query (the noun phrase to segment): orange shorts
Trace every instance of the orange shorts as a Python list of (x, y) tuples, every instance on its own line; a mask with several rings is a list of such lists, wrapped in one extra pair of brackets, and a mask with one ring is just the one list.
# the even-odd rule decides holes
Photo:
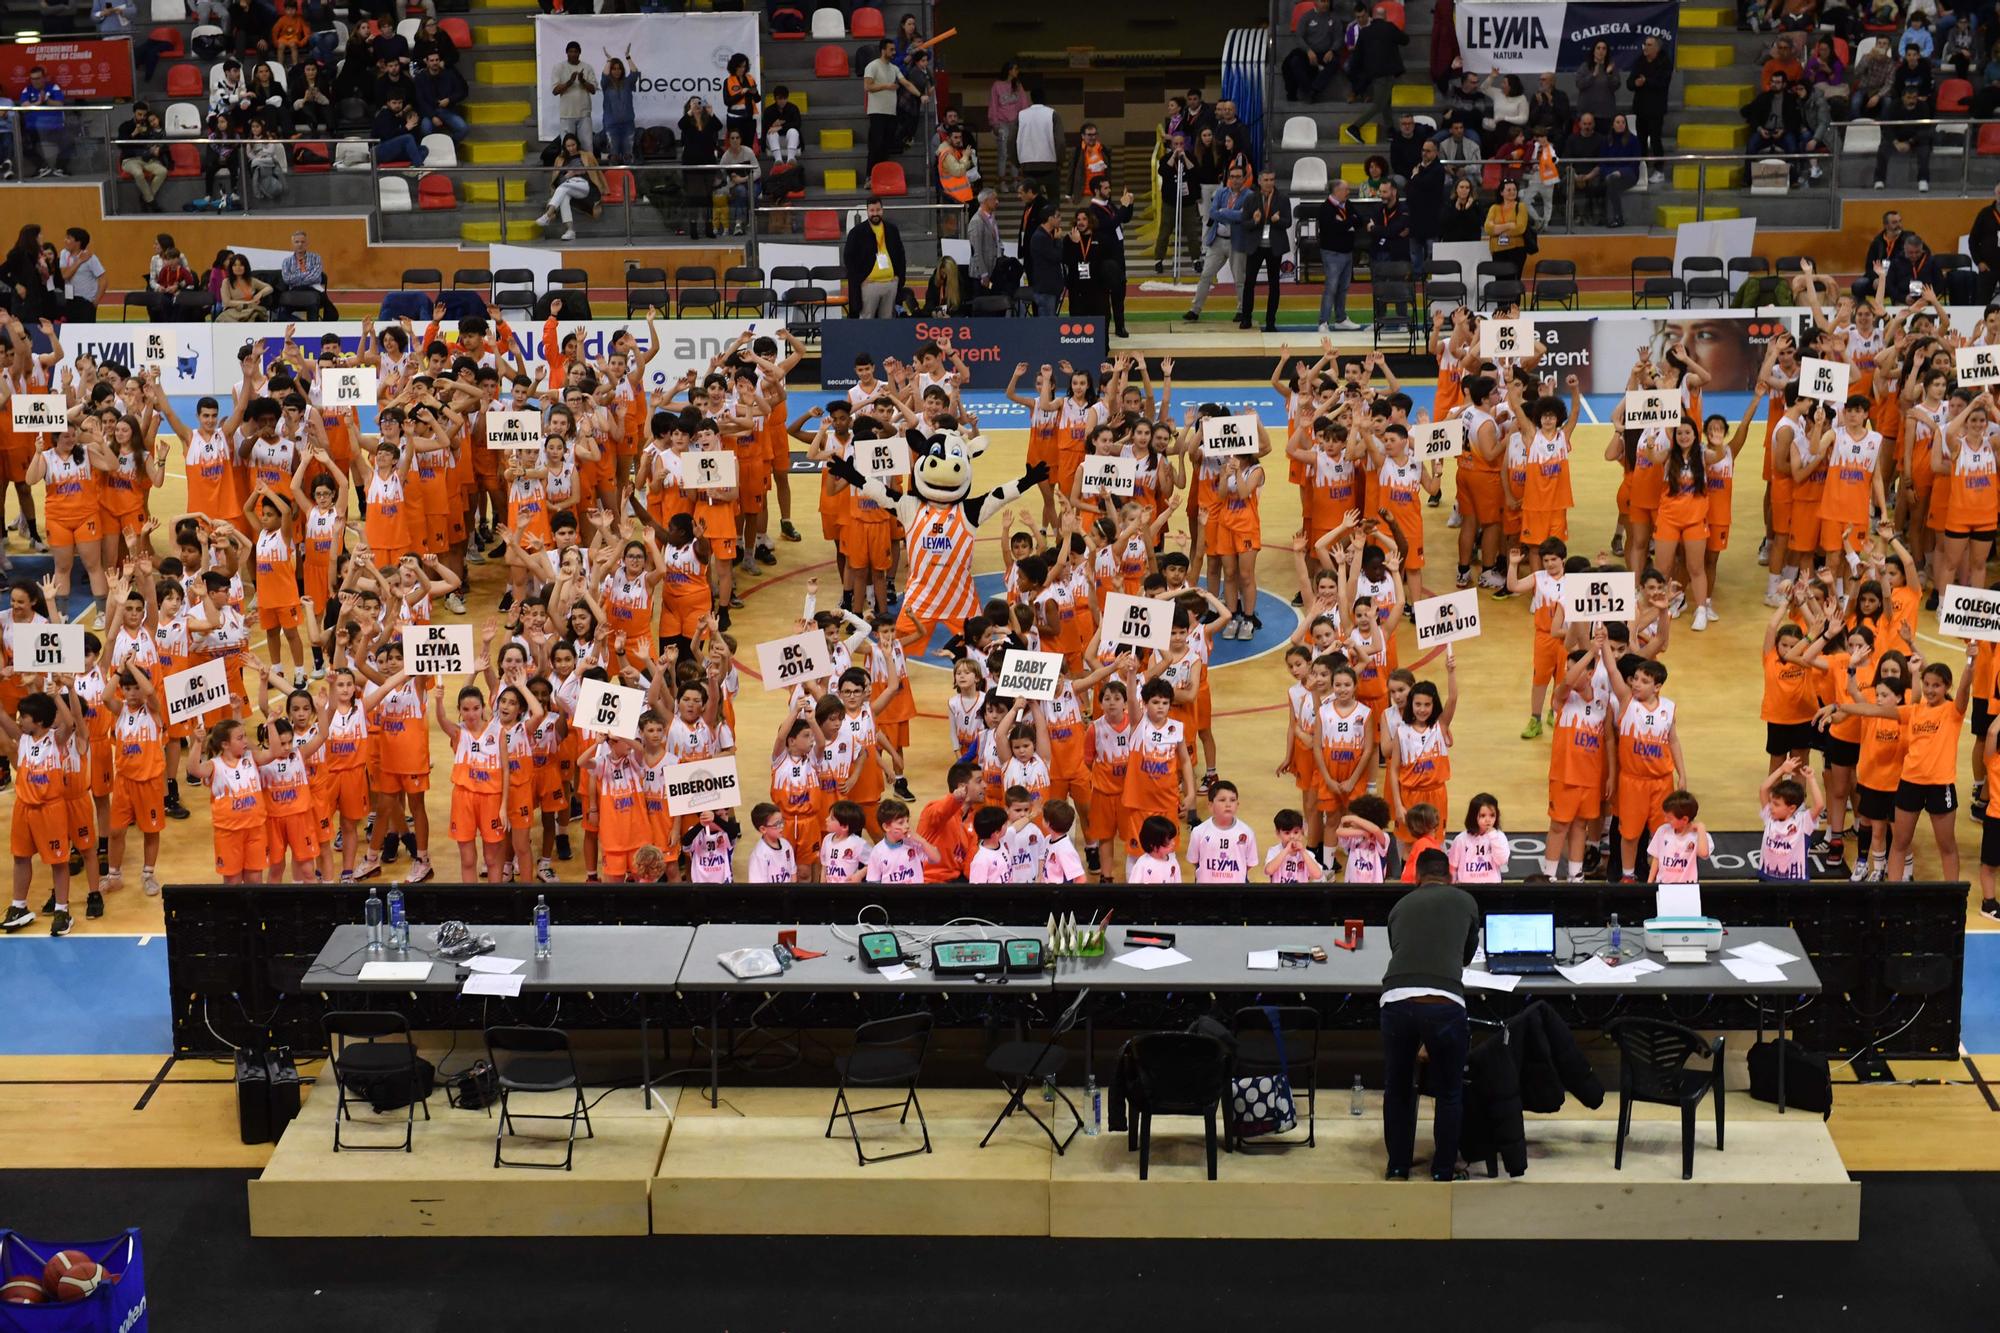
[[(1453, 818), (1446, 785), (1421, 787), (1405, 787), (1401, 793), (1403, 806), (1406, 812), (1418, 804), (1430, 803), (1437, 811), (1440, 818), (1439, 835), (1450, 829)], [(1405, 842), (1415, 841), (1404, 820), (1398, 819), (1395, 826), (1397, 836)]]
[(1463, 522), (1476, 522), (1481, 528), (1501, 521), (1504, 501), (1500, 475), (1497, 470), (1468, 469), (1461, 458), (1457, 473), (1457, 493)]
[(1819, 543), (1818, 549), (1830, 553), (1837, 552), (1843, 549), (1843, 529), (1845, 529), (1845, 549), (1859, 552), (1863, 548), (1870, 527), (1865, 520), (1859, 523), (1848, 523), (1822, 518), (1818, 525)]
[(1058, 458), (1058, 446), (1054, 436), (1045, 432), (1030, 431), (1026, 457), (1027, 466), (1031, 468), (1038, 463), (1047, 464), (1054, 473)]
[(66, 864), (70, 855), (72, 830), (66, 801), (53, 801), (40, 804), (17, 804), (13, 816), (11, 838), (13, 855), (19, 860), (39, 856), (48, 865)]
[(600, 878), (607, 882), (623, 881), (629, 878), (632, 870), (632, 859), (635, 849), (617, 850), (600, 848)]
[(1705, 511), (1700, 512), (1690, 520), (1684, 522), (1679, 514), (1674, 514), (1664, 506), (1658, 513), (1658, 519), (1654, 531), (1654, 540), (1669, 546), (1686, 541), (1706, 541), (1709, 532)]
[(302, 607), (298, 602), (293, 604), (272, 606), (260, 604), (258, 614), (260, 627), (267, 631), (278, 629), (297, 629), (302, 623)]
[(1261, 549), (1260, 534), (1254, 529), (1242, 529), (1233, 524), (1218, 519), (1210, 522), (1206, 528), (1208, 551), (1210, 555), (1225, 557), (1257, 552)]
[(1140, 828), (1149, 817), (1159, 814), (1179, 826), (1179, 812), (1170, 810), (1121, 808), (1119, 823), (1120, 836), (1125, 841), (1129, 855), (1136, 856), (1144, 854), (1139, 839)]
[(1817, 541), (1820, 530), (1820, 499), (1801, 500), (1794, 498), (1791, 503), (1789, 519), (1786, 531), (1790, 534), (1792, 543), (1801, 547)]
[(1712, 552), (1718, 552), (1728, 549), (1729, 526), (1710, 523), (1707, 541), (1707, 549)]
[(86, 848), (95, 841), (97, 833), (94, 800), (87, 795), (82, 797), (69, 797), (66, 801), (67, 812), (71, 825), (73, 842), (78, 846)]
[(224, 876), (237, 876), (253, 872), (260, 873), (268, 868), (267, 823), (262, 821), (250, 829), (214, 829), (215, 863), (217, 873)]
[(363, 768), (357, 766), (341, 769), (323, 769), (313, 791), (314, 808), (323, 828), (330, 828), (331, 817), (337, 813), (343, 820), (358, 821), (367, 815), (370, 804), (370, 790), (368, 776)]
[(384, 772), (376, 774), (378, 783), (374, 790), (385, 795), (420, 794), (428, 791), (430, 774), (426, 771), (418, 773), (394, 773)]
[(100, 744), (93, 744), (91, 752), (90, 783), (90, 794), (99, 799), (110, 796), (114, 779), (113, 766), (111, 756), (113, 743), (108, 739)]
[(448, 835), (452, 841), (463, 844), (475, 841), (497, 842), (503, 839), (501, 796), (498, 792), (478, 792), (453, 786)]
[(1771, 478), (1767, 495), (1771, 517), (1770, 522), (1774, 534), (1789, 536), (1791, 531), (1793, 482), (1788, 478)]
[(1121, 811), (1121, 793), (1117, 791), (1093, 791), (1087, 805), (1084, 822), (1086, 840), (1091, 843), (1100, 843), (1112, 840), (1118, 836)]
[(1057, 490), (1068, 494), (1070, 483), (1080, 469), (1084, 454), (1081, 449), (1065, 449), (1057, 445), (1053, 470), (1053, 480)]
[(156, 834), (164, 830), (165, 774), (147, 780), (115, 779), (111, 793), (110, 816), (110, 830), (116, 831), (135, 826), (143, 833)]
[(843, 508), (830, 510), (823, 505), (820, 510), (821, 529), (823, 539), (829, 542), (839, 544), (848, 519), (847, 511)]
[(1672, 775), (1658, 778), (1622, 774), (1618, 776), (1614, 812), (1619, 822), (1621, 839), (1641, 840), (1645, 834), (1665, 820), (1663, 801), (1675, 790)]
[(710, 610), (710, 600), (704, 596), (699, 598), (674, 598), (662, 600), (658, 633), (663, 637), (692, 637)]
[(568, 802), (565, 794), (563, 765), (559, 760), (552, 759), (536, 768), (534, 789), (537, 808), (544, 812), (555, 812), (568, 810)]
[(534, 779), (531, 773), (508, 782), (506, 792), (508, 816), (512, 830), (526, 830), (531, 827), (536, 807), (536, 795)]
[(272, 818), (267, 821), (266, 844), (268, 858), (267, 869), (282, 868), (288, 851), (296, 865), (310, 862), (318, 857), (321, 846), (317, 817), (308, 813), (296, 813)]
[(945, 627), (953, 634), (962, 633), (964, 626), (963, 618), (915, 618), (906, 607), (898, 612), (895, 628), (896, 635), (906, 651), (921, 651), (926, 647), (934, 631), (941, 625)]
[(1537, 632), (1534, 637), (1532, 684), (1539, 686), (1551, 683), (1562, 671), (1566, 661), (1565, 640), (1560, 637)]
[(892, 526), (886, 522), (850, 521), (842, 528), (839, 540), (840, 549), (850, 568), (869, 571), (886, 571), (891, 569)]
[(0, 483), (25, 483), (27, 471), (35, 452), (31, 445), (25, 448), (6, 447), (0, 449)]
[(1549, 784), (1549, 817), (1553, 823), (1569, 823), (1579, 819), (1596, 819), (1602, 812), (1602, 784), (1578, 785), (1551, 780)]
[(101, 540), (103, 530), (98, 513), (94, 512), (87, 517), (74, 520), (63, 520), (46, 514), (46, 542), (52, 548), (58, 549)]

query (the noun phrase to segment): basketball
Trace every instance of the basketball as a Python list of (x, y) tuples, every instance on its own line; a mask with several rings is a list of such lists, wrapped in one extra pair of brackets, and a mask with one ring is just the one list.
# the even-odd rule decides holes
[(44, 1303), (48, 1297), (40, 1283), (31, 1277), (17, 1277), (0, 1285), (0, 1304), (19, 1305), (30, 1305)]
[(96, 1290), (106, 1279), (100, 1266), (86, 1254), (77, 1250), (67, 1250), (59, 1253), (50, 1260), (44, 1270), (43, 1285), (48, 1295), (59, 1301), (65, 1302), (83, 1299)]

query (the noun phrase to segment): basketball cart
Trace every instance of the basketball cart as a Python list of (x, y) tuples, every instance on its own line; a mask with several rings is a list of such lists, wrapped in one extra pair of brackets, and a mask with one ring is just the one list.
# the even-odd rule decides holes
[(13, 1278), (41, 1279), (49, 1260), (64, 1250), (82, 1251), (98, 1264), (108, 1279), (87, 1296), (73, 1301), (26, 1305), (0, 1304), (0, 1333), (147, 1333), (149, 1322), (144, 1283), (144, 1264), (139, 1230), (134, 1227), (111, 1239), (89, 1242), (47, 1242), (28, 1239), (16, 1231), (0, 1228), (0, 1285)]

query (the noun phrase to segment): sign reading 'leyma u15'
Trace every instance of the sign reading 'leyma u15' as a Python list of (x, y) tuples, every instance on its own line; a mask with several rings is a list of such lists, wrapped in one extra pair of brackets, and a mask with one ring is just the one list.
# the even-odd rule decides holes
[(1586, 64), (1596, 41), (1608, 43), (1613, 61), (1621, 73), (1628, 73), (1646, 38), (1655, 37), (1670, 56), (1677, 37), (1677, 5), (1668, 0), (1519, 0), (1497, 3), (1460, 3), (1453, 12), (1462, 69), (1473, 74), (1571, 72)]
[(1033, 392), (1033, 372), (1043, 364), (1055, 366), (1064, 361), (1095, 375), (1107, 352), (1108, 323), (1098, 316), (892, 320), (828, 319), (821, 326), (822, 385), (829, 389), (855, 385), (854, 358), (865, 351), (879, 367), (885, 355), (908, 361), (915, 347), (925, 341), (948, 342), (969, 369), (971, 390), (1004, 390), (1016, 365), (1025, 363), (1031, 368), (1022, 385), (1023, 392)]

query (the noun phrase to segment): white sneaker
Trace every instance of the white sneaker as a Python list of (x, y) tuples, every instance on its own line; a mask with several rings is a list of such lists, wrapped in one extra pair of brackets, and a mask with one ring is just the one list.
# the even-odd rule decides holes
[(1478, 586), (1492, 590), (1502, 589), (1505, 585), (1503, 578), (1492, 570), (1487, 570), (1478, 577)]
[(154, 869), (146, 866), (142, 871), (142, 888), (146, 896), (158, 896), (161, 891), (161, 886)]
[(421, 856), (415, 859), (405, 877), (404, 883), (415, 884), (421, 883), (433, 877), (434, 870), (428, 858)]
[(447, 608), (454, 614), (463, 615), (467, 613), (467, 607), (463, 597), (459, 592), (453, 592), (445, 598)]
[(1458, 505), (1454, 503), (1447, 521), (1448, 528), (1456, 529), (1462, 525), (1462, 516)]
[(1317, 327), (1317, 332), (1321, 335), (1327, 335), (1333, 330), (1329, 324), (1322, 322)]
[(1691, 629), (1696, 632), (1705, 631), (1708, 626), (1710, 615), (1707, 607), (1704, 605), (1697, 608)]
[(1865, 880), (1869, 873), (1871, 863), (1865, 855), (1857, 858), (1849, 876), (1850, 882), (1861, 882)]
[(1670, 603), (1669, 612), (1670, 618), (1677, 619), (1682, 615), (1686, 607), (1685, 594), (1676, 594)]
[(1784, 598), (1774, 590), (1765, 595), (1763, 603), (1766, 607), (1777, 608), (1784, 605)]
[(1866, 877), (1866, 882), (1881, 882), (1885, 879), (1886, 871), (1886, 865), (1882, 862), (1870, 861)]
[(1760, 566), (1766, 564), (1769, 558), (1770, 542), (1769, 538), (1765, 538), (1760, 543), (1757, 554), (1756, 561)]
[(1930, 183), (1926, 180), (1919, 180), (1917, 188), (1919, 193), (1928, 193), (1930, 189)]
[(323, 662), (315, 665), (311, 673), (311, 679), (316, 681), (324, 679), (326, 674), (326, 668)]
[(574, 241), (576, 237), (575, 229), (571, 228), (565, 230), (562, 234), (561, 239), (565, 241)]
[(1704, 603), (1703, 608), (1706, 612), (1708, 618), (1711, 622), (1719, 620), (1721, 618), (1718, 611), (1713, 607), (1712, 600)]
[(554, 225), (555, 221), (555, 214), (551, 212), (546, 212), (536, 219), (536, 226), (546, 229)]
[(1357, 322), (1350, 319), (1346, 319), (1335, 322), (1334, 329), (1338, 331), (1349, 332), (1359, 332), (1363, 327)]

